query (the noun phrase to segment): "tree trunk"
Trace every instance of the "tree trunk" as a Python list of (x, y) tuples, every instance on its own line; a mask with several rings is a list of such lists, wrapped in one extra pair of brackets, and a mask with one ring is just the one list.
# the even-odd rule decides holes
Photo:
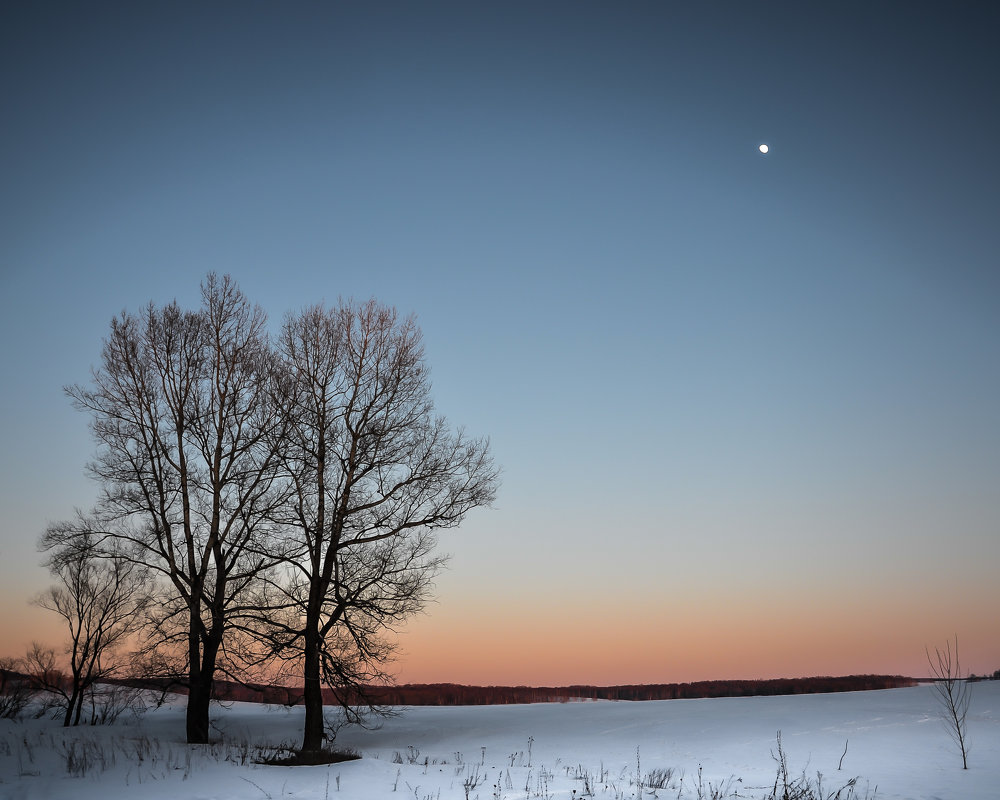
[(319, 638), (312, 620), (307, 620), (307, 627), (304, 644), (304, 686), (303, 695), (305, 710), (304, 736), (301, 750), (304, 752), (316, 752), (322, 749), (324, 737), (323, 699), (320, 670)]
[(197, 678), (192, 676), (186, 712), (186, 735), (188, 744), (205, 744), (209, 742), (209, 706), (211, 698), (211, 679), (206, 681), (200, 674)]
[(209, 710), (213, 692), (216, 658), (221, 642), (220, 637), (210, 632), (201, 649), (201, 660), (198, 656), (197, 643), (192, 650), (189, 680), (190, 685), (186, 715), (186, 734), (188, 744), (207, 744), (210, 740), (210, 721)]
[(62, 727), (70, 727), (73, 723), (73, 714), (78, 702), (79, 693), (75, 686), (68, 701)]
[(76, 707), (75, 718), (73, 724), (75, 726), (79, 726), (82, 714), (82, 707), (85, 697), (86, 691), (84, 688), (80, 688), (76, 697)]

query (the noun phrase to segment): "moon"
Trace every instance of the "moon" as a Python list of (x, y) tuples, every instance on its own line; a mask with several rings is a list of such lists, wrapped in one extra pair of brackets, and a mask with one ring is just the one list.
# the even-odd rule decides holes
[(767, 144), (760, 144), (758, 148), (759, 152), (762, 154), (767, 154), (769, 150), (769, 148)]

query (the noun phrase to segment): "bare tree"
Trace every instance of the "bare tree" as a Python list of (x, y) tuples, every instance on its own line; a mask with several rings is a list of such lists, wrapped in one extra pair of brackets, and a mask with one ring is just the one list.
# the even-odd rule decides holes
[(63, 548), (51, 557), (48, 568), (59, 581), (33, 601), (38, 606), (56, 612), (66, 623), (69, 635), (67, 650), (69, 671), (65, 679), (46, 687), (62, 696), (65, 702), (64, 726), (79, 725), (85, 696), (93, 693), (97, 682), (116, 673), (121, 665), (114, 658), (119, 647), (128, 636), (136, 631), (149, 600), (146, 575), (137, 565), (121, 557), (96, 558), (91, 539), (81, 535), (72, 548)]
[(69, 683), (68, 677), (58, 663), (58, 659), (55, 649), (43, 645), (34, 640), (21, 662), (30, 680), (33, 690), (43, 700), (40, 711), (41, 715), (55, 708), (67, 708), (69, 696), (67, 690)]
[(320, 751), (324, 740), (323, 683), (335, 691), (345, 710), (358, 701), (364, 685), (382, 677), (394, 647), (386, 636), (396, 623), (421, 608), (443, 558), (433, 554), (437, 530), (458, 525), (469, 510), (493, 502), (499, 476), (489, 456), (488, 442), (451, 431), (444, 419), (434, 416), (419, 329), (412, 318), (400, 319), (395, 310), (370, 301), (362, 305), (343, 303), (331, 310), (316, 306), (286, 320), (279, 346), (288, 378), (284, 413), (288, 424), (283, 458), (292, 491), (283, 521), (296, 551), (285, 558), (284, 580), (265, 583), (269, 596), (268, 642), (273, 652), (301, 667), (304, 681), (305, 722), (302, 751)]
[(949, 734), (958, 747), (961, 755), (964, 769), (968, 769), (967, 760), (968, 749), (967, 745), (966, 720), (970, 702), (970, 688), (967, 678), (963, 676), (959, 658), (958, 638), (956, 634), (953, 654), (950, 640), (946, 642), (946, 647), (943, 651), (936, 647), (934, 657), (925, 649), (934, 681), (933, 685), (941, 706), (941, 715)]
[(209, 275), (202, 287), (202, 307), (197, 311), (184, 311), (174, 302), (160, 309), (151, 304), (140, 314), (123, 313), (114, 319), (91, 385), (66, 388), (78, 408), (89, 413), (99, 452), (89, 469), (103, 490), (94, 514), (49, 527), (44, 539), (45, 547), (60, 546), (82, 536), (91, 536), (98, 551), (123, 554), (155, 572), (167, 590), (157, 622), (166, 636), (180, 637), (186, 651), (189, 692), (185, 733), (190, 743), (209, 741), (209, 707), (215, 673), (222, 663), (230, 615), (259, 571), (267, 567), (266, 522), (277, 499), (275, 491), (281, 419), (273, 410), (273, 359), (265, 334), (266, 317), (260, 307), (252, 306), (230, 278)]

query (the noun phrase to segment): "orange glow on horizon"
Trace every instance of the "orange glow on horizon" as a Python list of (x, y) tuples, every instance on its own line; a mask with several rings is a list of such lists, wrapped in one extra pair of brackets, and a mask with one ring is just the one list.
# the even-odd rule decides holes
[(944, 606), (931, 613), (912, 613), (905, 601), (873, 603), (866, 599), (832, 601), (822, 597), (796, 607), (764, 601), (755, 604), (709, 599), (699, 608), (691, 607), (658, 616), (655, 610), (627, 618), (605, 615), (532, 615), (513, 607), (499, 620), (479, 616), (475, 609), (456, 610), (442, 603), (429, 615), (414, 620), (400, 637), (400, 657), (394, 668), (399, 682), (420, 683), (446, 682), (487, 685), (606, 685), (879, 673), (921, 677), (928, 673), (924, 648), (959, 634), (964, 668), (980, 675), (1000, 668), (1000, 627), (989, 603), (973, 603), (960, 609)]
[[(558, 599), (539, 606), (539, 597), (526, 592), (499, 614), (480, 599), (444, 598), (412, 621), (399, 636), (400, 652), (391, 669), (399, 683), (458, 683), (472, 685), (610, 685), (877, 673), (921, 677), (928, 674), (924, 648), (938, 645), (958, 633), (965, 670), (986, 675), (1000, 667), (1000, 626), (988, 597), (975, 597), (914, 613), (904, 599), (875, 601), (858, 593), (855, 599), (815, 596), (797, 606), (783, 601), (780, 593), (760, 591), (755, 597), (714, 595), (671, 608), (650, 604), (627, 616), (610, 609), (586, 609)], [(33, 640), (59, 649), (66, 636), (56, 615), (23, 603), (20, 613), (7, 615), (0, 630), (0, 656), (21, 656)]]

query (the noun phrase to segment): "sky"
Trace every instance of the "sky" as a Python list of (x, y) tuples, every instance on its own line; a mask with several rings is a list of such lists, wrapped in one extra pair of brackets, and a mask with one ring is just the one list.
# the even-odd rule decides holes
[(470, 433), (489, 437), (503, 482), (495, 504), (441, 537), (451, 565), (437, 580), (435, 601), (400, 634), (399, 681), (489, 684), (612, 684), (861, 673), (927, 674), (925, 650), (958, 635), (964, 664), (979, 674), (1000, 668), (1000, 86), (1000, 8), (984, 3), (81, 3), (15, 3), (0, 8), (0, 601), (0, 656), (21, 654), (31, 640), (62, 642), (54, 615), (27, 603), (50, 582), (36, 544), (45, 527), (93, 504), (99, 488), (84, 473), (94, 452), (86, 416), (74, 410), (61, 387), (88, 381), (113, 315), (154, 302), (196, 306), (206, 273), (230, 274), (278, 327), (285, 314), (320, 301), (372, 297), (418, 317), (438, 410)]

